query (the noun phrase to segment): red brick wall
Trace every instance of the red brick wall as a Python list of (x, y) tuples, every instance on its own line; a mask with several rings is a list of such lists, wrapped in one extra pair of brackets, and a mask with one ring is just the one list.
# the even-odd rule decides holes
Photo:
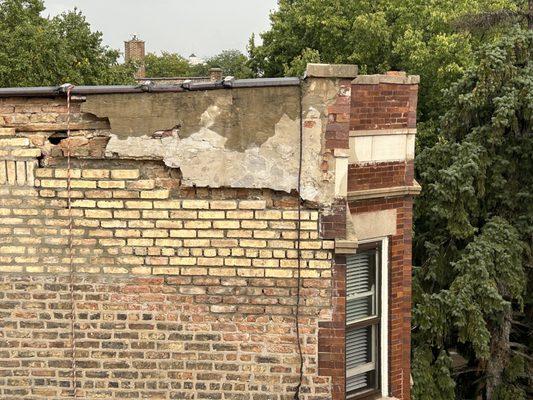
[(328, 107), (328, 122), (325, 135), (326, 143), (325, 142), (326, 149), (335, 149), (333, 148), (345, 149), (349, 149), (349, 136), (350, 114), (351, 100), (350, 96), (351, 90), (351, 81), (347, 80), (340, 80), (339, 85), (340, 89), (334, 103)]
[(350, 209), (352, 213), (359, 213), (391, 209), (397, 209), (397, 227), (396, 234), (390, 237), (389, 263), (390, 267), (389, 286), (389, 377), (390, 392), (393, 396), (403, 400), (410, 399), (410, 340), (411, 318), (411, 283), (412, 261), (412, 215), (413, 199), (408, 196), (388, 199), (372, 199), (350, 203)]
[(369, 84), (357, 84), (352, 86), (352, 104), (350, 122), (350, 130), (372, 130), (385, 129), (416, 128), (416, 113), (418, 85), (395, 84), (387, 83), (381, 83), (377, 85)]
[(345, 324), (346, 290), (346, 256), (336, 256), (333, 270), (331, 299), (332, 303), (332, 321), (327, 321), (319, 322), (318, 343), (318, 358), (319, 376), (332, 376), (332, 387), (331, 389), (332, 399), (345, 399)]
[[(389, 237), (389, 349), (389, 391), (392, 396), (402, 400), (410, 400), (410, 353), (412, 245), (412, 213), (413, 199), (412, 196), (368, 199), (349, 203), (350, 211), (355, 214), (392, 209), (397, 210), (396, 233)], [(418, 85), (410, 82), (417, 81), (402, 74), (393, 74), (399, 82), (403, 80), (407, 83), (382, 83), (389, 78), (362, 77), (361, 82), (352, 84), (351, 99), (350, 130), (360, 130), (412, 129), (416, 127), (416, 113)], [(354, 165), (349, 165), (348, 182), (348, 191), (354, 192), (372, 189), (402, 186), (412, 186), (414, 182), (414, 166), (412, 160)], [(362, 83), (373, 81), (377, 82), (372, 84)]]
[(408, 186), (413, 184), (414, 172), (414, 165), (413, 161), (404, 162), (402, 161), (396, 161), (394, 162), (389, 162), (369, 164), (350, 164), (348, 174), (348, 190), (353, 191), (400, 186)]
[[(73, 282), (76, 301), (76, 342), (77, 398), (84, 399), (292, 399), (298, 375), (293, 311), (296, 299), (296, 279), (189, 276), (167, 276), (151, 277), (88, 275), (79, 274)], [(72, 365), (70, 339), (70, 301), (68, 276), (57, 274), (0, 274), (0, 306), (1, 324), (0, 347), (0, 399), (7, 400), (65, 398), (72, 396)], [(316, 343), (319, 311), (330, 302), (329, 280), (303, 279), (301, 319), (302, 346), (306, 359), (304, 390), (321, 400), (329, 398), (328, 378), (317, 376), (316, 359)]]

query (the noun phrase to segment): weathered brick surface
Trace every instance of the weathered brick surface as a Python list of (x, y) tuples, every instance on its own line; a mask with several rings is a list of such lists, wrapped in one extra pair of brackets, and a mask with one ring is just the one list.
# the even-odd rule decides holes
[(412, 186), (414, 177), (414, 164), (412, 160), (405, 162), (390, 162), (361, 164), (350, 164), (348, 172), (348, 191), (355, 191), (400, 186)]
[[(182, 188), (172, 171), (156, 163), (123, 161), (104, 168), (101, 162), (72, 160), (72, 231), (68, 229), (67, 169), (59, 160), (55, 167), (34, 169), (34, 182), (8, 182), (0, 188), (0, 309), (2, 332), (0, 342), (0, 397), (7, 399), (64, 398), (72, 394), (73, 373), (70, 325), (71, 315), (68, 242), (71, 235), (73, 243), (76, 364), (79, 398), (228, 399), (291, 399), (298, 379), (298, 357), (295, 332), (296, 276), (299, 255), (296, 249), (298, 212), (296, 197), (263, 190), (205, 189)], [(331, 271), (333, 242), (321, 238), (318, 209), (304, 208), (301, 214), (302, 295), (300, 321), (305, 362), (304, 399), (329, 399), (331, 377), (318, 375), (318, 322), (331, 318)], [(9, 141), (2, 148), (29, 143)]]
[(337, 148), (342, 149), (349, 149), (349, 137), (351, 90), (351, 82), (348, 80), (339, 80), (339, 92), (333, 104), (328, 107), (328, 124), (326, 128), (325, 137), (326, 141), (325, 145), (327, 149), (333, 149)]
[[(236, 278), (196, 276), (184, 277), (140, 277), (92, 275), (76, 276), (74, 288), (76, 303), (76, 347), (78, 398), (215, 399), (291, 399), (297, 378), (293, 310), (295, 302), (295, 281), (290, 279)], [(4, 275), (0, 276), (0, 311), (2, 315), (2, 335), (0, 342), (0, 398), (5, 399), (67, 398), (71, 392), (70, 301), (68, 277), (58, 275)], [(315, 279), (304, 279), (301, 325), (305, 364), (306, 386), (314, 399), (328, 399), (329, 379), (317, 376), (316, 340), (320, 310), (329, 304), (329, 287)]]
[[(276, 208), (273, 199), (253, 200), (246, 198), (222, 201), (213, 199), (219, 191), (211, 190), (203, 200), (201, 191), (178, 192), (159, 188), (148, 190), (137, 188), (139, 169), (103, 170), (75, 168), (72, 174), (83, 178), (72, 180), (73, 241), (76, 270), (83, 273), (115, 273), (189, 275), (203, 274), (213, 276), (293, 277), (297, 266), (297, 213), (295, 208)], [(57, 273), (68, 271), (68, 240), (67, 183), (63, 169), (37, 169), (35, 187), (4, 187), (0, 189), (1, 228), (4, 238), (0, 246), (0, 271), (19, 272), (44, 272)], [(307, 277), (330, 277), (331, 243), (319, 238), (318, 211), (304, 209), (300, 225), (303, 275)], [(193, 194), (193, 198), (182, 197)]]
[(338, 199), (332, 206), (328, 212), (329, 213), (321, 213), (321, 229), (323, 238), (328, 239), (342, 238), (346, 237), (346, 217), (347, 207), (345, 199)]
[(351, 107), (350, 130), (370, 130), (391, 129), (412, 128), (416, 128), (416, 114), (418, 85), (393, 84), (389, 83), (381, 83), (379, 84), (360, 84), (352, 85), (352, 89), (351, 94), (352, 98)]
[(391, 209), (397, 209), (396, 234), (390, 237), (389, 262), (389, 367), (389, 383), (391, 395), (400, 399), (410, 399), (410, 356), (412, 283), (411, 279), (412, 269), (412, 217), (413, 199), (409, 196), (395, 198), (366, 200), (350, 203), (350, 210), (354, 213), (358, 213)]

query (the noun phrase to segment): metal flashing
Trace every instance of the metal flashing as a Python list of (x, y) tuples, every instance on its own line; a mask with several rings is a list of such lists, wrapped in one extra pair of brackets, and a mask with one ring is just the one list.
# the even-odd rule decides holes
[[(189, 81), (182, 84), (170, 85), (156, 85), (149, 83), (139, 85), (121, 86), (123, 85), (101, 86), (75, 86), (71, 92), (73, 96), (78, 96), (102, 94), (141, 93), (151, 92), (155, 93), (166, 92), (173, 92), (210, 90), (240, 88), (268, 87), (281, 86), (296, 86), (300, 85), (300, 78), (269, 78), (247, 79), (227, 80), (211, 82), (199, 82)], [(63, 96), (64, 92), (62, 86), (32, 87), (0, 88), (0, 97), (40, 97)]]

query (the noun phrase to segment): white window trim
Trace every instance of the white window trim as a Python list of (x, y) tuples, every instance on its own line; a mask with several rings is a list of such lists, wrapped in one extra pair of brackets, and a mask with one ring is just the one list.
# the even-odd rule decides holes
[(380, 295), (381, 301), (380, 344), (380, 376), (381, 396), (386, 397), (389, 395), (389, 378), (388, 374), (389, 370), (388, 361), (389, 350), (388, 335), (389, 305), (389, 295), (388, 291), (389, 287), (389, 241), (388, 237), (379, 237), (358, 242), (361, 244), (381, 242), (381, 252), (380, 256), (381, 262), (380, 269), (381, 287), (381, 291)]

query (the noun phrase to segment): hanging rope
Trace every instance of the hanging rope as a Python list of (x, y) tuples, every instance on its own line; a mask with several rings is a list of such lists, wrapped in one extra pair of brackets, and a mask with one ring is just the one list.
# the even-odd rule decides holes
[(68, 245), (69, 283), (71, 314), (70, 326), (71, 348), (72, 393), (72, 397), (77, 398), (77, 375), (76, 352), (76, 339), (75, 334), (76, 316), (77, 312), (74, 292), (75, 274), (74, 266), (73, 235), (72, 192), (71, 143), (70, 139), (71, 135), (70, 129), (71, 113), (71, 97), (74, 86), (67, 84), (62, 87), (66, 90), (67, 112), (66, 126), (67, 130), (67, 196), (68, 218)]

